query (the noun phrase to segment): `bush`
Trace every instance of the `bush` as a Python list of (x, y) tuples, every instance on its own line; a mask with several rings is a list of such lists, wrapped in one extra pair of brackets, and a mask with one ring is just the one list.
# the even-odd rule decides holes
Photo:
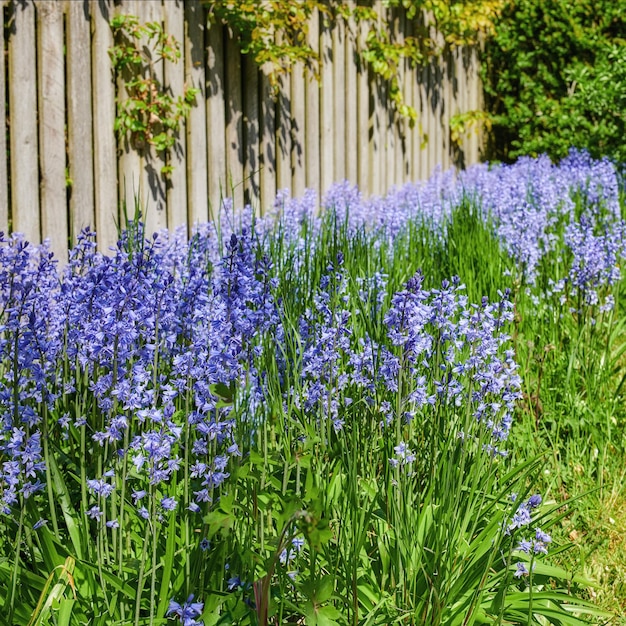
[(587, 150), (594, 157), (607, 156), (619, 162), (626, 162), (626, 147), (623, 140), (626, 128), (626, 41), (619, 36), (626, 31), (626, 21), (619, 3), (608, 0), (570, 2), (566, 0), (517, 0), (508, 4), (497, 21), (495, 34), (486, 44), (483, 71), (487, 106), (492, 118), (493, 131), (487, 157), (491, 159), (510, 161), (521, 155), (536, 156), (544, 152), (554, 159), (564, 158), (572, 146)]

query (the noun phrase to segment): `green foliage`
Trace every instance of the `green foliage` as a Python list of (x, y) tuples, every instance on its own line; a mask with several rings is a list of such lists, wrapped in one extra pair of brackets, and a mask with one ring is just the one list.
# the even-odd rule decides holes
[(227, 0), (208, 0), (209, 21), (219, 22), (229, 26), (238, 40), (242, 53), (251, 55), (260, 66), (266, 65), (270, 82), (276, 89), (279, 76), (290, 68), (293, 63), (303, 62), (311, 67), (319, 61), (319, 56), (307, 42), (309, 20), (315, 9), (328, 12), (327, 7), (316, 0), (306, 0), (302, 2), (290, 2), (282, 1), (258, 2), (254, 0), (246, 2), (235, 2)]
[(226, 24), (237, 36), (242, 53), (251, 55), (260, 66), (264, 66), (271, 84), (277, 88), (280, 75), (290, 70), (294, 63), (303, 62), (318, 76), (319, 55), (307, 41), (310, 20), (317, 9), (322, 16), (325, 26), (332, 29), (340, 23), (348, 25), (353, 21), (363, 26), (366, 32), (364, 48), (358, 51), (375, 76), (387, 84), (389, 97), (399, 113), (413, 121), (417, 118), (417, 111), (404, 102), (399, 68), (405, 60), (414, 65), (421, 65), (438, 56), (449, 46), (476, 45), (482, 36), (493, 32), (493, 23), (506, 0), (384, 0), (381, 14), (375, 10), (377, 3), (370, 0), (349, 5), (339, 0), (324, 2), (305, 0), (297, 3), (289, 0), (277, 0), (238, 2), (230, 0), (205, 0), (211, 22)]
[[(117, 98), (117, 113), (114, 128), (121, 142), (130, 134), (130, 142), (135, 149), (143, 150), (150, 144), (159, 152), (172, 148), (176, 143), (180, 125), (188, 114), (198, 92), (196, 88), (186, 87), (183, 94), (176, 96), (162, 83), (157, 74), (157, 63), (169, 62), (176, 63), (181, 55), (179, 43), (171, 36), (164, 32), (161, 24), (154, 22), (140, 24), (137, 17), (130, 15), (120, 15), (111, 19), (110, 25), (115, 38), (115, 44), (109, 51), (114, 71), (123, 84), (125, 95), (119, 94)], [(161, 172), (165, 175), (171, 173), (171, 166), (164, 166)]]
[(626, 161), (626, 147), (623, 140), (626, 129), (626, 20), (622, 3), (609, 0), (571, 2), (567, 0), (519, 0), (507, 4), (496, 23), (495, 35), (488, 40), (484, 57), (483, 72), (488, 108), (492, 116), (493, 134), (489, 158), (509, 161), (521, 155), (537, 155), (544, 152), (554, 159), (565, 157), (572, 146), (587, 150), (595, 157), (607, 156), (622, 162)]

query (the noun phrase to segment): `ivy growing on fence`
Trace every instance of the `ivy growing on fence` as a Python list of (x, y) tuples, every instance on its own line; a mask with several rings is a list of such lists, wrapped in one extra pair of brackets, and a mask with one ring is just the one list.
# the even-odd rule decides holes
[[(156, 22), (141, 24), (135, 15), (119, 15), (111, 19), (110, 25), (114, 35), (115, 43), (109, 51), (115, 74), (121, 80), (123, 87), (116, 100), (117, 110), (114, 128), (121, 142), (129, 136), (132, 147), (142, 150), (151, 144), (157, 152), (168, 150), (175, 145), (180, 124), (187, 115), (199, 90), (191, 87), (186, 87), (183, 93), (176, 95), (158, 78), (157, 65), (166, 61), (177, 63), (181, 55), (179, 42), (172, 36), (164, 32), (162, 25)], [(166, 165), (160, 169), (163, 176), (172, 172), (172, 165)]]
[[(452, 47), (477, 44), (482, 36), (492, 33), (494, 21), (504, 6), (506, 0), (386, 0), (382, 1), (383, 12), (378, 12), (373, 0), (349, 4), (336, 0), (304, 0), (298, 3), (288, 0), (244, 1), (222, 0), (205, 0), (211, 23), (223, 23), (231, 29), (237, 38), (241, 51), (252, 56), (267, 72), (270, 83), (276, 89), (281, 75), (290, 71), (295, 63), (303, 62), (315, 76), (319, 76), (319, 56), (307, 39), (311, 17), (316, 10), (320, 12), (325, 27), (332, 28), (341, 22), (359, 24), (366, 29), (365, 44), (359, 51), (361, 57), (376, 76), (387, 84), (389, 97), (398, 112), (412, 120), (416, 120), (417, 112), (404, 102), (399, 69), (405, 58), (413, 65), (422, 65)], [(399, 28), (401, 21), (405, 26), (404, 30)]]

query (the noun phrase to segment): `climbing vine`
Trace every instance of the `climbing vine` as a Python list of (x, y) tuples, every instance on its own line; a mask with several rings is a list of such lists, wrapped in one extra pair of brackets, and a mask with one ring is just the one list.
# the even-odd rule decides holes
[[(149, 144), (159, 152), (173, 147), (177, 141), (176, 137), (181, 123), (188, 114), (199, 90), (191, 87), (185, 87), (183, 94), (176, 95), (158, 79), (157, 64), (167, 61), (176, 63), (181, 56), (179, 44), (174, 37), (165, 33), (161, 25), (155, 21), (141, 24), (135, 15), (120, 15), (111, 19), (110, 25), (114, 35), (114, 46), (108, 49), (115, 74), (123, 84), (125, 95), (118, 95), (116, 100), (117, 110), (114, 128), (120, 142), (130, 135), (131, 146), (142, 151)], [(165, 165), (160, 172), (167, 177), (172, 171), (172, 165)]]
[[(302, 0), (298, 2), (291, 0), (205, 0), (211, 22), (227, 25), (236, 36), (242, 52), (251, 55), (266, 71), (271, 85), (276, 88), (280, 75), (290, 71), (293, 64), (302, 62), (319, 77), (319, 55), (308, 43), (309, 24), (314, 11), (319, 10), (325, 27), (332, 28), (342, 21), (347, 25), (351, 20), (366, 28), (365, 46), (359, 53), (376, 76), (387, 83), (389, 96), (400, 114), (413, 120), (417, 117), (416, 110), (404, 103), (399, 69), (406, 58), (412, 65), (422, 65), (451, 47), (477, 44), (484, 36), (492, 34), (495, 20), (504, 7), (506, 0), (375, 0), (348, 4), (339, 0)], [(401, 14), (407, 27), (403, 33), (393, 24)]]

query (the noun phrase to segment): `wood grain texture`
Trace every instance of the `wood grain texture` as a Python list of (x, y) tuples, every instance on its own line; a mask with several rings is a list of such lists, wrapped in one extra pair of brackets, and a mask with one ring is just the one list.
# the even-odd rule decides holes
[[(359, 157), (357, 133), (358, 116), (356, 46), (356, 23), (352, 16), (345, 29), (344, 57), (345, 61), (344, 77), (345, 125), (345, 150), (344, 154), (345, 166), (344, 177), (352, 184), (357, 184), (358, 178), (358, 163)], [(348, 4), (352, 10), (356, 5), (355, 0), (350, 0)]]
[(78, 234), (85, 227), (95, 228), (94, 190), (93, 136), (92, 129), (93, 123), (92, 92), (88, 87), (91, 83), (91, 51), (90, 10), (96, 7), (86, 3), (69, 1), (67, 5), (66, 35), (67, 39), (67, 91), (68, 113), (68, 147), (69, 175), (71, 180), (70, 215), (71, 238), (74, 243)]
[(9, 37), (8, 56), (9, 117), (11, 160), (10, 174), (11, 188), (11, 219), (13, 231), (23, 233), (27, 240), (38, 244), (41, 240), (38, 155), (37, 100), (35, 26), (35, 4), (29, 3), (24, 5), (12, 4), (12, 29)]
[[(146, 213), (145, 221), (146, 235), (150, 236), (154, 233), (167, 228), (168, 224), (166, 208), (167, 180), (162, 174), (162, 169), (166, 163), (166, 156), (164, 151), (158, 151), (148, 140), (139, 151), (140, 161), (140, 183), (142, 190), (142, 197)], [(150, 0), (152, 1), (139, 3), (139, 17), (141, 23), (155, 23), (163, 26), (162, 0)], [(147, 46), (145, 49), (150, 59), (152, 77), (156, 82), (156, 89), (162, 89), (164, 82), (164, 63), (158, 59), (152, 46)], [(161, 128), (157, 126), (153, 129), (154, 133), (160, 132)]]
[[(305, 164), (305, 186), (315, 190), (319, 196), (321, 192), (320, 187), (320, 84), (313, 73), (317, 68), (313, 67), (310, 71), (305, 74), (304, 94), (305, 102), (305, 120), (304, 124), (305, 140), (304, 152)], [(311, 16), (308, 37), (308, 43), (318, 55), (320, 48), (319, 25), (319, 10), (315, 9)]]
[(116, 140), (114, 130), (115, 114), (115, 85), (112, 66), (108, 51), (113, 45), (112, 31), (108, 23), (113, 11), (113, 1), (109, 0), (99, 2), (98, 10), (92, 11), (92, 81), (94, 180), (95, 226), (98, 248), (102, 252), (108, 251), (117, 242), (119, 218)]
[(304, 66), (298, 65), (293, 68), (291, 79), (291, 117), (290, 121), (291, 131), (291, 137), (290, 162), (292, 178), (291, 187), (294, 196), (300, 196), (304, 193), (306, 182), (306, 155), (305, 146), (307, 141), (306, 134), (306, 100)]
[(227, 196), (231, 198), (236, 209), (243, 208), (244, 171), (243, 164), (244, 153), (243, 146), (243, 105), (242, 82), (242, 59), (235, 39), (231, 35), (228, 39), (225, 49), (226, 81), (225, 101), (226, 105), (226, 158)]
[(263, 71), (260, 76), (260, 185), (260, 201), (261, 215), (271, 210), (275, 199), (277, 186), (276, 169), (276, 104), (273, 97), (269, 80)]
[(244, 58), (244, 73), (243, 108), (243, 161), (244, 201), (246, 205), (250, 204), (255, 210), (259, 211), (260, 197), (259, 159), (260, 151), (260, 116), (259, 93), (259, 71), (256, 63), (250, 58)]
[(345, 76), (346, 38), (344, 22), (340, 21), (332, 31), (332, 65), (333, 97), (332, 112), (335, 123), (335, 128), (333, 134), (333, 154), (334, 166), (331, 183), (344, 180), (346, 176), (346, 97), (347, 99)]
[(335, 147), (334, 143), (335, 125), (333, 67), (333, 45), (332, 34), (329, 28), (322, 24), (320, 28), (320, 51), (321, 73), (320, 98), (320, 180), (321, 196), (325, 193), (335, 179)]
[[(176, 136), (176, 144), (169, 150), (166, 158), (167, 162), (173, 169), (167, 180), (166, 191), (167, 217), (167, 227), (172, 230), (188, 224), (187, 207), (186, 152), (186, 122), (183, 122)], [(185, 47), (184, 0), (169, 0), (163, 3), (163, 11), (164, 31), (173, 36), (180, 45), (181, 57), (176, 63), (167, 60), (164, 66), (164, 86), (177, 96), (183, 95), (185, 88)]]
[(276, 101), (276, 133), (275, 137), (276, 155), (276, 179), (277, 189), (282, 190), (287, 189), (292, 194), (292, 177), (291, 146), (292, 142), (291, 129), (293, 119), (291, 108), (291, 75), (280, 76), (280, 82), (278, 95)]
[(185, 73), (187, 85), (199, 89), (196, 99), (196, 105), (192, 108), (187, 121), (187, 178), (188, 215), (191, 229), (195, 224), (206, 222), (209, 218), (209, 205), (207, 171), (209, 165), (207, 161), (207, 142), (211, 140), (207, 133), (206, 89), (205, 66), (205, 35), (206, 13), (204, 6), (200, 0), (186, 0), (184, 4), (186, 33), (185, 50)]
[(68, 234), (67, 201), (65, 178), (66, 152), (65, 145), (65, 87), (63, 13), (63, 5), (49, 0), (36, 2), (38, 42), (38, 75), (37, 79), (39, 102), (39, 143), (41, 199), (41, 225), (42, 237), (50, 239), (51, 249), (62, 266), (68, 261)]
[[(0, 120), (4, 120), (4, 131), (0, 133), (0, 232), (8, 233), (9, 221), (9, 186), (7, 154), (7, 128), (6, 121), (7, 117), (6, 100), (4, 97), (0, 99)], [(0, 49), (2, 52), (2, 58), (0, 64), (0, 93), (6, 94), (5, 63), (5, 38), (4, 27), (0, 31)], [(0, 3), (0, 12), (3, 24), (5, 23), (6, 6), (6, 2), (3, 0)]]
[(227, 191), (226, 176), (226, 118), (225, 87), (226, 79), (224, 57), (224, 28), (219, 24), (211, 24), (208, 31), (207, 61), (206, 72), (206, 135), (208, 162), (208, 194), (212, 217), (218, 214), (221, 201)]
[(365, 194), (372, 194), (370, 171), (371, 156), (370, 145), (370, 135), (373, 129), (372, 124), (371, 95), (367, 64), (361, 58), (362, 51), (366, 48), (366, 31), (364, 25), (358, 28), (356, 44), (358, 62), (356, 103), (357, 109), (357, 169), (357, 182), (360, 190)]

